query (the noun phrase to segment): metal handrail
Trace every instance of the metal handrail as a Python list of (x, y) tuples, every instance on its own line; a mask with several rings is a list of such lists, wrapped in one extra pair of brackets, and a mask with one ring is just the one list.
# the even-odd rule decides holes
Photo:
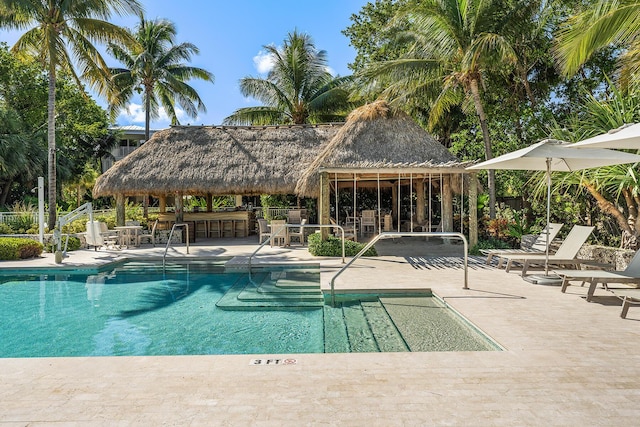
[(261, 243), (259, 247), (250, 255), (248, 261), (248, 267), (251, 272), (251, 263), (252, 259), (267, 243), (271, 243), (273, 239), (279, 235), (284, 229), (293, 228), (336, 228), (340, 229), (341, 233), (342, 249), (342, 263), (345, 264), (345, 243), (344, 230), (342, 226), (333, 224), (285, 224), (285, 226), (280, 229), (274, 234), (271, 235), (270, 238)]
[(418, 237), (422, 236), (429, 237), (447, 237), (458, 238), (462, 240), (464, 244), (464, 282), (463, 289), (468, 289), (468, 243), (466, 238), (462, 233), (446, 232), (383, 232), (374, 237), (369, 243), (344, 266), (334, 275), (330, 282), (330, 289), (332, 304), (335, 307), (335, 279), (339, 276), (351, 265), (379, 240), (391, 237)]
[(178, 227), (185, 227), (186, 231), (186, 251), (188, 255), (189, 253), (189, 227), (188, 223), (175, 223), (173, 225), (168, 238), (163, 257), (163, 269), (165, 268), (166, 254), (167, 256), (168, 249), (171, 243), (173, 234), (175, 229)]

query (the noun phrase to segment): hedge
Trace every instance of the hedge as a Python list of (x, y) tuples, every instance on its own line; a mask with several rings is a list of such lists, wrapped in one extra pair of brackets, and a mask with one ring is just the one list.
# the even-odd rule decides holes
[(43, 245), (37, 241), (25, 238), (0, 238), (0, 260), (13, 260), (33, 258), (41, 255), (43, 250)]
[[(318, 256), (338, 257), (342, 256), (342, 247), (340, 238), (330, 235), (327, 240), (323, 241), (322, 242), (320, 233), (315, 233), (308, 236), (308, 248), (311, 255)], [(364, 244), (348, 240), (345, 240), (345, 256), (354, 256), (364, 248)], [(374, 247), (371, 247), (363, 256), (377, 256), (377, 252)]]

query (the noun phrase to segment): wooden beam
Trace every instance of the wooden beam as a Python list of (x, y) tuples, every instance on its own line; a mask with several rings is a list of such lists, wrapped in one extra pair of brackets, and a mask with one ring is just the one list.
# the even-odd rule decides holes
[(468, 205), (469, 217), (469, 248), (476, 246), (478, 242), (478, 217), (477, 202), (478, 198), (477, 191), (477, 177), (475, 173), (471, 173), (469, 176), (469, 195), (468, 199), (469, 207)]
[(125, 226), (125, 201), (126, 199), (123, 193), (117, 193), (116, 196), (116, 226)]
[(442, 231), (446, 231), (450, 232), (454, 231), (453, 228), (453, 196), (451, 184), (450, 175), (443, 175), (442, 202)]
[[(329, 174), (326, 172), (320, 172), (320, 193), (318, 210), (319, 214), (319, 224), (330, 224), (330, 195)], [(321, 228), (321, 236), (322, 240), (327, 240), (329, 233), (329, 228)]]

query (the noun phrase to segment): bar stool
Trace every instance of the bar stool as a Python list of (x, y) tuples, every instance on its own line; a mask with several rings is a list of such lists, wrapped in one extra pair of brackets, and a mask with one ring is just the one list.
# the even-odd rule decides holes
[(196, 220), (194, 225), (195, 230), (194, 232), (196, 237), (199, 236), (205, 237), (205, 238), (209, 236), (208, 223), (208, 221), (204, 220)]
[(208, 223), (209, 237), (222, 237), (222, 233), (221, 222), (220, 220), (209, 220)]
[(234, 237), (234, 231), (235, 221), (233, 220), (221, 220), (222, 226), (222, 233), (223, 237)]

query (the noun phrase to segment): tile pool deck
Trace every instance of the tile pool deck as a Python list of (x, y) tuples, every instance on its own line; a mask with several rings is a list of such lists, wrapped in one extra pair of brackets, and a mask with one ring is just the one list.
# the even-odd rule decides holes
[[(436, 248), (438, 258), (408, 257), (414, 250), (398, 242), (386, 244), (383, 257), (359, 260), (337, 280), (337, 289), (428, 287), (503, 346), (504, 352), (479, 352), (322, 354), (273, 355), (297, 359), (296, 365), (250, 366), (250, 360), (268, 355), (0, 359), (0, 426), (79, 425), (221, 425), (236, 426), (363, 425), (585, 426), (638, 425), (640, 421), (640, 307), (632, 307), (626, 320), (620, 318), (620, 301), (598, 289), (594, 303), (584, 302), (585, 288), (572, 285), (564, 295), (558, 287), (533, 285), (523, 281), (517, 272), (509, 273), (473, 261), (469, 269), (469, 290), (462, 290), (463, 269), (455, 246)], [(236, 241), (221, 239), (192, 246), (191, 256), (246, 256), (256, 248), (254, 239)], [(162, 254), (163, 247), (124, 251), (77, 251), (64, 261), (63, 266), (94, 264), (122, 256), (133, 257)], [(258, 262), (320, 261), (309, 256), (304, 248), (267, 248)], [(55, 266), (51, 255), (33, 261), (0, 263), (2, 269), (29, 266)], [(340, 265), (339, 259), (323, 259), (321, 263), (323, 288)], [(177, 247), (172, 256), (184, 256), (184, 247)]]

